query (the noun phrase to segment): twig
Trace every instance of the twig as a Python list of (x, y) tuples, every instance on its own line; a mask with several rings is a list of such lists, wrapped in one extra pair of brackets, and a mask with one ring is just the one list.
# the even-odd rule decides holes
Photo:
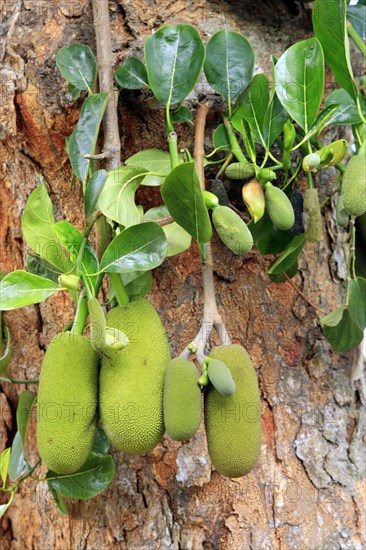
[(83, 156), (85, 159), (94, 160), (102, 160), (110, 158), (110, 153), (107, 151), (103, 151), (102, 153), (96, 154), (87, 154)]
[(314, 304), (310, 299), (305, 296), (301, 290), (297, 287), (286, 273), (283, 273), (287, 281), (298, 294), (312, 307), (316, 310), (320, 312), (321, 314), (326, 315), (326, 312)]
[[(174, 221), (172, 217), (171, 216), (168, 216), (155, 220), (154, 221), (157, 225), (164, 226), (169, 224), (173, 222)], [(143, 217), (142, 222), (145, 223), (146, 223), (150, 221), (149, 219), (144, 219)]]
[[(210, 241), (204, 245), (205, 249), (205, 260), (201, 259), (201, 266), (203, 290), (204, 307), (202, 324), (198, 333), (192, 343), (196, 357), (200, 364), (204, 363), (205, 357), (204, 350), (213, 327), (218, 334), (221, 344), (228, 345), (231, 343), (228, 333), (217, 308), (213, 272), (213, 258)], [(196, 163), (197, 171), (202, 190), (205, 190), (204, 163), (204, 135), (207, 115), (209, 110), (208, 105), (201, 105), (198, 110), (196, 122), (195, 141), (194, 155)], [(182, 352), (181, 356), (187, 358), (191, 352), (189, 346)]]

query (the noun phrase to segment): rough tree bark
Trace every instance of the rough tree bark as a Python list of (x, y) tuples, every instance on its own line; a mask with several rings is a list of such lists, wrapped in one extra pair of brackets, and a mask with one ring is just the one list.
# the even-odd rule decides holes
[[(116, 478), (105, 493), (92, 500), (70, 502), (70, 517), (60, 516), (45, 485), (25, 482), (1, 524), (3, 549), (41, 549), (197, 549), (201, 548), (309, 550), (358, 549), (365, 547), (363, 510), (365, 497), (363, 408), (365, 401), (364, 388), (349, 356), (333, 353), (322, 336), (316, 311), (308, 305), (289, 283), (274, 285), (263, 272), (270, 261), (254, 252), (243, 258), (234, 256), (214, 238), (215, 274), (219, 309), (234, 341), (246, 346), (257, 369), (262, 399), (263, 442), (259, 464), (246, 478), (234, 480), (223, 478), (211, 469), (202, 429), (189, 444), (181, 445), (166, 438), (150, 456), (127, 458), (115, 452)], [(0, 37), (1, 87), (0, 122), (1, 195), (0, 212), (2, 269), (24, 268), (27, 251), (21, 235), (20, 219), (27, 197), (37, 184), (36, 173), (43, 175), (54, 203), (57, 219), (67, 218), (80, 227), (81, 187), (70, 188), (70, 168), (64, 148), (64, 138), (71, 133), (79, 114), (80, 103), (72, 103), (55, 65), (55, 53), (60, 47), (79, 40), (95, 49), (92, 10), (89, 0), (4, 0)], [(140, 54), (144, 39), (163, 22), (195, 24), (205, 39), (223, 26), (242, 32), (252, 42), (256, 53), (256, 69), (270, 73), (269, 53), (279, 56), (291, 43), (312, 33), (304, 11), (294, 18), (284, 4), (265, 1), (229, 1), (111, 0), (112, 41), (116, 65), (127, 55)], [(194, 247), (178, 257), (167, 260), (156, 272), (151, 299), (162, 316), (174, 354), (180, 352), (199, 330), (201, 310), (201, 276), (197, 251)], [(72, 302), (62, 293), (41, 304), (5, 314), (11, 332), (13, 349), (12, 367), (15, 378), (33, 378), (38, 376), (46, 345), (72, 316)], [(326, 311), (340, 303), (345, 273), (341, 248), (342, 234), (337, 233), (331, 209), (326, 211), (322, 242), (305, 247), (294, 282), (316, 304)], [(165, 146), (164, 126), (159, 112), (150, 108), (144, 96), (127, 93), (120, 98), (122, 160), (142, 148)], [(22, 386), (3, 383), (1, 396), (0, 451), (15, 434), (15, 409)], [(139, 196), (147, 206), (158, 204), (158, 191), (150, 189)], [(191, 98), (193, 105), (203, 98), (206, 90), (203, 81)], [(190, 146), (192, 131), (181, 127), (180, 138)], [(35, 445), (35, 428), (32, 421), (29, 446)], [(323, 193), (328, 183), (325, 178), (321, 183)]]

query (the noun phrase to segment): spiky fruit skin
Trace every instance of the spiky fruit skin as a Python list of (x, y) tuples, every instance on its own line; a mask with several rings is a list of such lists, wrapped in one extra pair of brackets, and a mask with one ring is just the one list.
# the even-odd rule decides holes
[(205, 392), (204, 407), (205, 424), (209, 455), (214, 466), (221, 475), (234, 478), (246, 475), (255, 465), (259, 456), (261, 441), (261, 421), (259, 391), (256, 374), (250, 358), (244, 348), (239, 345), (218, 346), (211, 351), (210, 356), (224, 362), (228, 367), (234, 380), (236, 387), (235, 393), (229, 397), (221, 395), (211, 384)]
[(310, 188), (305, 191), (304, 196), (304, 204), (305, 226), (305, 239), (310, 242), (315, 242), (321, 239), (322, 233), (322, 222), (321, 211), (319, 201), (318, 192), (316, 188)]
[(362, 215), (366, 210), (366, 158), (361, 156), (355, 156), (350, 159), (343, 176), (342, 187), (343, 203), (345, 212), (351, 216), (357, 217)]
[(187, 360), (179, 358), (174, 358), (169, 364), (165, 373), (164, 388), (164, 420), (166, 431), (171, 438), (178, 441), (186, 441), (192, 438), (199, 427), (202, 415), (202, 407), (201, 392), (198, 383), (199, 374), (197, 369), (193, 363)]
[(148, 453), (159, 443), (164, 433), (163, 412), (163, 394), (164, 374), (170, 358), (169, 346), (164, 328), (158, 315), (151, 303), (142, 297), (126, 305), (113, 308), (106, 317), (107, 326), (115, 328), (125, 333), (129, 340), (128, 346), (115, 352), (109, 352), (103, 357), (100, 375), (100, 389), (99, 400), (102, 423), (107, 436), (115, 448), (129, 455)]
[(229, 249), (236, 254), (245, 254), (249, 252), (253, 245), (253, 239), (251, 234), (245, 223), (231, 208), (220, 205), (213, 210), (212, 219), (216, 230), (220, 238)]
[(98, 394), (98, 381), (99, 355), (93, 349), (89, 340), (83, 336), (65, 331), (53, 338), (46, 352), (41, 370), (38, 395), (37, 416), (37, 439), (39, 454), (49, 469), (59, 474), (71, 474), (79, 470), (87, 459), (93, 443), (96, 425)]
[(294, 211), (290, 201), (285, 193), (280, 189), (274, 186), (270, 183), (267, 183), (265, 193), (265, 204), (269, 217), (276, 228), (282, 230), (287, 230), (291, 229), (295, 221)]

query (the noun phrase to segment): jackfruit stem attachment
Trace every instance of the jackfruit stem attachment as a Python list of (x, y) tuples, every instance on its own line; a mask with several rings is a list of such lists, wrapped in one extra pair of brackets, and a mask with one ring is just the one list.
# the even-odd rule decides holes
[(202, 366), (202, 373), (200, 377), (197, 382), (199, 386), (207, 386), (209, 383), (208, 371), (206, 362), (204, 362)]
[[(222, 345), (231, 345), (231, 340), (217, 308), (213, 272), (213, 256), (210, 241), (202, 245), (201, 260), (201, 266), (203, 290), (204, 307), (202, 324), (194, 340), (182, 352), (181, 357), (187, 360), (191, 353), (192, 345), (195, 350), (195, 354), (198, 362), (202, 365), (206, 359), (204, 351), (213, 327), (218, 334)], [(194, 156), (196, 163), (197, 171), (201, 186), (202, 191), (205, 191), (204, 164), (204, 135), (207, 115), (209, 110), (208, 106), (204, 104), (198, 108), (196, 123)]]

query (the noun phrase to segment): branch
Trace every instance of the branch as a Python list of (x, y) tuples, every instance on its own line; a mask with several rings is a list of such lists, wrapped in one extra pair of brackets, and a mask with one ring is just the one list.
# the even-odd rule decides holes
[[(218, 311), (216, 302), (213, 269), (213, 257), (210, 241), (204, 245), (206, 254), (204, 255), (206, 259), (204, 261), (201, 254), (201, 266), (203, 290), (204, 307), (202, 324), (198, 333), (191, 345), (192, 345), (198, 361), (201, 365), (205, 359), (204, 350), (212, 330), (214, 327), (219, 336), (220, 343), (224, 345), (229, 345), (231, 341), (225, 326)], [(194, 155), (196, 163), (197, 171), (202, 190), (205, 191), (204, 162), (204, 137), (206, 120), (209, 109), (207, 105), (201, 105), (198, 110), (196, 122), (195, 141)], [(187, 358), (191, 352), (189, 345), (181, 354), (182, 357)]]

